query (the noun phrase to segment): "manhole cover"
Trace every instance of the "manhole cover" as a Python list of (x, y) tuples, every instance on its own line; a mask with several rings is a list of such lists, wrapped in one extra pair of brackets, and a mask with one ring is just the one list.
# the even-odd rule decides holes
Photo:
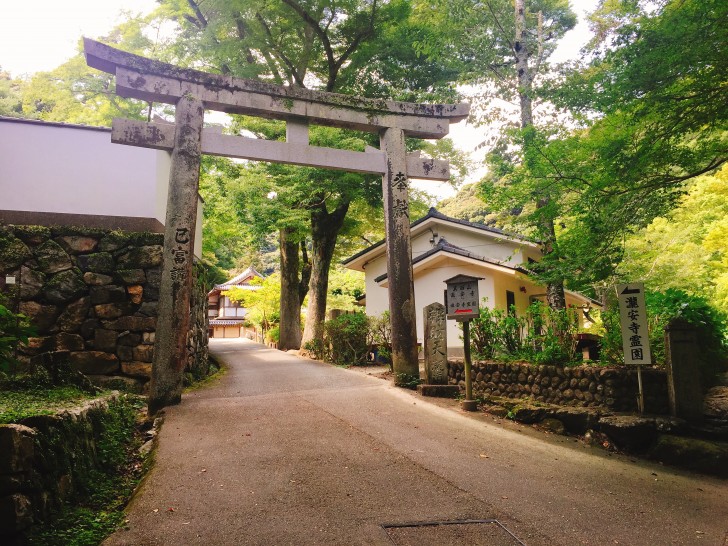
[(393, 544), (397, 546), (440, 546), (466, 544), (470, 546), (526, 546), (497, 520), (464, 520), (456, 521), (424, 522), (404, 524), (388, 524), (382, 525)]

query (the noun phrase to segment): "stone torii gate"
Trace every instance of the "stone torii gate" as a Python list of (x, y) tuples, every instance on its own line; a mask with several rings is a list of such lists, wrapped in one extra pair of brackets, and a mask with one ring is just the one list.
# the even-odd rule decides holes
[[(405, 153), (405, 136), (438, 140), (449, 133), (449, 124), (467, 118), (469, 104), (418, 104), (361, 98), (294, 87), (288, 87), (185, 69), (125, 52), (89, 39), (83, 39), (87, 65), (115, 75), (117, 94), (124, 97), (176, 105), (175, 124), (115, 119), (112, 126), (112, 142), (172, 151), (164, 242), (164, 258), (149, 398), (150, 415), (164, 406), (180, 402), (186, 354), (197, 200), (201, 154), (206, 154), (382, 175), (391, 324), (393, 369), (400, 381), (419, 377), (408, 204), (409, 178), (449, 180), (449, 163)], [(283, 120), (287, 126), (286, 142), (268, 141), (203, 130), (204, 109)], [(379, 133), (381, 150), (369, 147), (363, 152), (309, 146), (309, 123)]]

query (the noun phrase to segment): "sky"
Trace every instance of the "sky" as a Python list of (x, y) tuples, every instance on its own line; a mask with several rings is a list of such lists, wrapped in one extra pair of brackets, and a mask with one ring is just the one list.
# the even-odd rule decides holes
[(106, 34), (122, 19), (120, 15), (122, 11), (149, 13), (156, 7), (155, 0), (5, 0), (0, 11), (0, 67), (15, 76), (51, 70), (75, 55), (79, 39), (83, 36), (96, 37)]
[[(106, 34), (123, 19), (122, 11), (147, 14), (157, 6), (154, 0), (6, 0), (0, 12), (0, 67), (14, 76), (22, 76), (55, 68), (76, 54), (79, 40), (82, 36), (95, 38)], [(572, 7), (579, 17), (579, 24), (563, 38), (558, 48), (550, 59), (556, 63), (576, 57), (590, 36), (583, 15), (595, 8), (597, 0), (571, 0)], [(484, 139), (483, 130), (461, 123), (451, 127), (451, 137), (460, 148), (469, 153)], [(448, 183), (417, 183), (421, 188), (442, 198), (452, 195), (456, 192)], [(477, 154), (472, 158), (476, 161), (480, 159)]]

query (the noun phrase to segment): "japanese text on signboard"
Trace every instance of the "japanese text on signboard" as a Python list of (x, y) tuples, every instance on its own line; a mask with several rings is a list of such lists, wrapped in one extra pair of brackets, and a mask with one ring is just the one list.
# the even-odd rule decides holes
[(651, 365), (651, 356), (648, 337), (647, 319), (644, 294), (644, 286), (640, 283), (634, 283), (627, 285), (618, 285), (620, 316), (620, 321), (622, 333), (625, 364), (634, 365)]
[(479, 313), (479, 307), (478, 278), (470, 277), (462, 275), (447, 280), (447, 314), (448, 318), (464, 319), (467, 318), (477, 317)]

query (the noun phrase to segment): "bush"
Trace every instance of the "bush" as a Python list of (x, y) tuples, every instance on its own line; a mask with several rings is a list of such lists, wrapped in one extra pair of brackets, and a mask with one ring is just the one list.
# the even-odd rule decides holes
[(387, 362), (392, 370), (391, 349), (391, 328), (390, 315), (389, 311), (385, 311), (380, 317), (368, 317), (368, 347), (370, 352), (376, 345), (377, 351), (377, 356), (379, 360)]
[(19, 343), (27, 343), (29, 337), (35, 335), (35, 330), (26, 316), (12, 311), (6, 307), (6, 302), (0, 294), (0, 371), (5, 373), (14, 372), (17, 365), (17, 361), (15, 357), (15, 351)]
[(325, 323), (324, 343), (328, 348), (329, 353), (327, 359), (336, 364), (364, 364), (370, 349), (368, 342), (368, 322), (365, 313), (354, 313), (341, 315)]
[(271, 328), (266, 332), (266, 340), (269, 342), (278, 343), (280, 339), (280, 330), (279, 326), (275, 326)]
[[(646, 292), (645, 299), (648, 317), (648, 332), (653, 363), (659, 365), (665, 365), (665, 343), (664, 329), (673, 319), (680, 318), (697, 328), (698, 343), (701, 351), (701, 374), (706, 384), (712, 384), (717, 373), (726, 368), (726, 358), (728, 354), (728, 323), (726, 315), (715, 308), (703, 297), (691, 295), (679, 289), (668, 289), (664, 292)], [(602, 315), (605, 332), (603, 347), (603, 357), (611, 363), (623, 363), (621, 328), (619, 320), (619, 312), (615, 301)]]
[(471, 348), (475, 357), (481, 359), (527, 360), (538, 364), (566, 364), (575, 362), (579, 359), (576, 351), (578, 323), (575, 309), (553, 310), (540, 302), (534, 302), (527, 310), (525, 316), (517, 317), (514, 308), (509, 313), (499, 309), (491, 309), (486, 305), (487, 297), (480, 309), (480, 316), (471, 321)]
[(327, 352), (323, 341), (318, 339), (312, 339), (304, 344), (303, 349), (309, 353), (314, 358), (318, 360), (327, 360)]

